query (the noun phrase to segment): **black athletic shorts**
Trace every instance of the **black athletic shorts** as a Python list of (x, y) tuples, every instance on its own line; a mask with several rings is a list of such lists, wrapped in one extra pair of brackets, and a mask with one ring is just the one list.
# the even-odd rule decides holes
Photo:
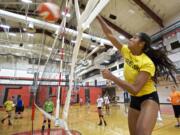
[(180, 105), (173, 105), (173, 107), (174, 113), (176, 118), (179, 118), (180, 116)]
[(102, 109), (102, 107), (98, 107), (98, 109)]
[(158, 103), (159, 105), (159, 98), (157, 92), (154, 92), (152, 93), (138, 97), (134, 96), (131, 96), (131, 98), (130, 107), (139, 111), (141, 110), (141, 104), (146, 100), (152, 100)]
[(18, 113), (20, 113), (24, 111), (24, 106), (18, 107), (20, 106), (16, 106), (15, 112)]

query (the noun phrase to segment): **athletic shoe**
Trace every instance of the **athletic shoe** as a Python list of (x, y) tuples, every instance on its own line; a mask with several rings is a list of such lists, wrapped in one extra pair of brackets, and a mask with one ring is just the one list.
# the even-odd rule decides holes
[(174, 126), (178, 128), (180, 127), (180, 126), (178, 123), (177, 125)]
[(42, 132), (44, 132), (45, 126), (43, 124), (41, 131)]
[(163, 120), (160, 116), (159, 118), (158, 116), (157, 121), (162, 122)]
[(107, 126), (106, 120), (105, 122), (104, 120), (104, 125)]
[(97, 125), (101, 126), (102, 124), (102, 122), (101, 122)]

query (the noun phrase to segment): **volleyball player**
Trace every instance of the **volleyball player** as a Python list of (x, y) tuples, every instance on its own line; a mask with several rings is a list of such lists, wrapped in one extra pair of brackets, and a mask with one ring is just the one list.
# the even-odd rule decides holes
[(130, 99), (129, 95), (127, 91), (124, 91), (123, 95), (124, 97), (124, 103), (125, 113), (127, 114), (128, 113), (128, 109), (130, 101)]
[(153, 82), (157, 82), (157, 78), (160, 73), (163, 73), (164, 75), (171, 76), (176, 83), (175, 77), (173, 75), (174, 70), (175, 72), (175, 67), (172, 62), (162, 50), (156, 50), (151, 47), (151, 38), (145, 33), (139, 33), (134, 36), (129, 40), (128, 45), (122, 45), (116, 38), (109, 27), (100, 16), (98, 19), (104, 32), (106, 36), (119, 51), (124, 59), (124, 74), (125, 80), (122, 80), (115, 76), (107, 69), (103, 70), (102, 74), (104, 78), (112, 81), (123, 89), (128, 91), (131, 95), (131, 99), (130, 106), (128, 113), (128, 123), (129, 127), (130, 135), (151, 135), (156, 122), (158, 112), (159, 108), (159, 100), (157, 92)]
[[(52, 115), (54, 108), (54, 104), (50, 96), (48, 99), (44, 104), (44, 110), (48, 113)], [(44, 116), (43, 125), (42, 126), (42, 130), (40, 131), (44, 132), (46, 122), (48, 119), (48, 129), (50, 129), (51, 125), (51, 120), (46, 118), (46, 116)]]
[(109, 116), (110, 112), (110, 105), (109, 107), (110, 103), (109, 98), (107, 93), (104, 97), (104, 102), (106, 111), (106, 115), (107, 113)]
[(8, 100), (4, 103), (4, 107), (7, 114), (1, 121), (3, 124), (5, 120), (8, 119), (8, 125), (11, 126), (12, 124), (11, 119), (13, 108), (13, 107), (16, 105), (12, 103), (14, 102), (10, 99), (12, 98), (8, 98)]
[(177, 120), (177, 125), (174, 126), (176, 127), (180, 127), (180, 92), (176, 90), (176, 88), (177, 87), (173, 86), (171, 88), (171, 93), (169, 98), (168, 99), (171, 103), (173, 107), (175, 117)]
[(23, 102), (21, 96), (22, 95), (18, 95), (16, 106), (15, 113), (15, 119), (22, 118), (23, 118), (22, 114), (24, 110), (24, 107)]
[(97, 106), (99, 118), (100, 121), (98, 125), (100, 126), (104, 123), (101, 122), (104, 122), (105, 127), (107, 124), (104, 118), (102, 110), (103, 105), (103, 101), (104, 102), (102, 97), (99, 95), (97, 101)]

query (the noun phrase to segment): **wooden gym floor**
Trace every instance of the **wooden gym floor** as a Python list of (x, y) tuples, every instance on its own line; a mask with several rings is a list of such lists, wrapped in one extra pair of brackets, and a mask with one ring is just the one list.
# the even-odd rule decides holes
[[(73, 129), (79, 131), (83, 135), (129, 135), (127, 121), (127, 116), (124, 112), (124, 107), (122, 103), (121, 105), (111, 106), (111, 114), (109, 115), (105, 115), (105, 120), (106, 118), (108, 126), (99, 126), (97, 125), (98, 121), (98, 117), (97, 113), (96, 108), (95, 106), (91, 106), (88, 110), (86, 106), (80, 107), (77, 105), (71, 106), (69, 114), (69, 123), (70, 129)], [(175, 128), (176, 121), (173, 114), (172, 109), (170, 105), (161, 105), (161, 109), (162, 113), (163, 121), (162, 123), (157, 122), (156, 126), (153, 132), (153, 135), (179, 135), (180, 133), (180, 128)], [(4, 124), (0, 124), (0, 135), (10, 135), (14, 133), (24, 132), (27, 131), (31, 131), (31, 110), (29, 109), (25, 109), (24, 116), (24, 118), (15, 120), (13, 117), (12, 121), (14, 125), (10, 126), (7, 125), (7, 120)], [(42, 125), (43, 117), (41, 113), (37, 111), (36, 112), (35, 119), (34, 124), (35, 122), (35, 130), (40, 130)], [(0, 112), (0, 120), (4, 116), (5, 112), (1, 109)], [(52, 129), (56, 127), (52, 126)]]

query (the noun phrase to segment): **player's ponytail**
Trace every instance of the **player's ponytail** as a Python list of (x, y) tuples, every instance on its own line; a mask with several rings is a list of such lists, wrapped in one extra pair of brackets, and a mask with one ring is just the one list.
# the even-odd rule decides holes
[(177, 84), (176, 81), (174, 74), (174, 73), (176, 70), (175, 66), (172, 61), (168, 58), (166, 52), (161, 49), (155, 49), (151, 47), (151, 38), (145, 33), (140, 33), (139, 34), (138, 33), (140, 40), (145, 42), (145, 45), (143, 51), (153, 62), (155, 65), (156, 69), (154, 79), (154, 80), (157, 84), (158, 79), (157, 81), (158, 76), (163, 75), (164, 75), (168, 78), (171, 77), (175, 83), (176, 84)]

